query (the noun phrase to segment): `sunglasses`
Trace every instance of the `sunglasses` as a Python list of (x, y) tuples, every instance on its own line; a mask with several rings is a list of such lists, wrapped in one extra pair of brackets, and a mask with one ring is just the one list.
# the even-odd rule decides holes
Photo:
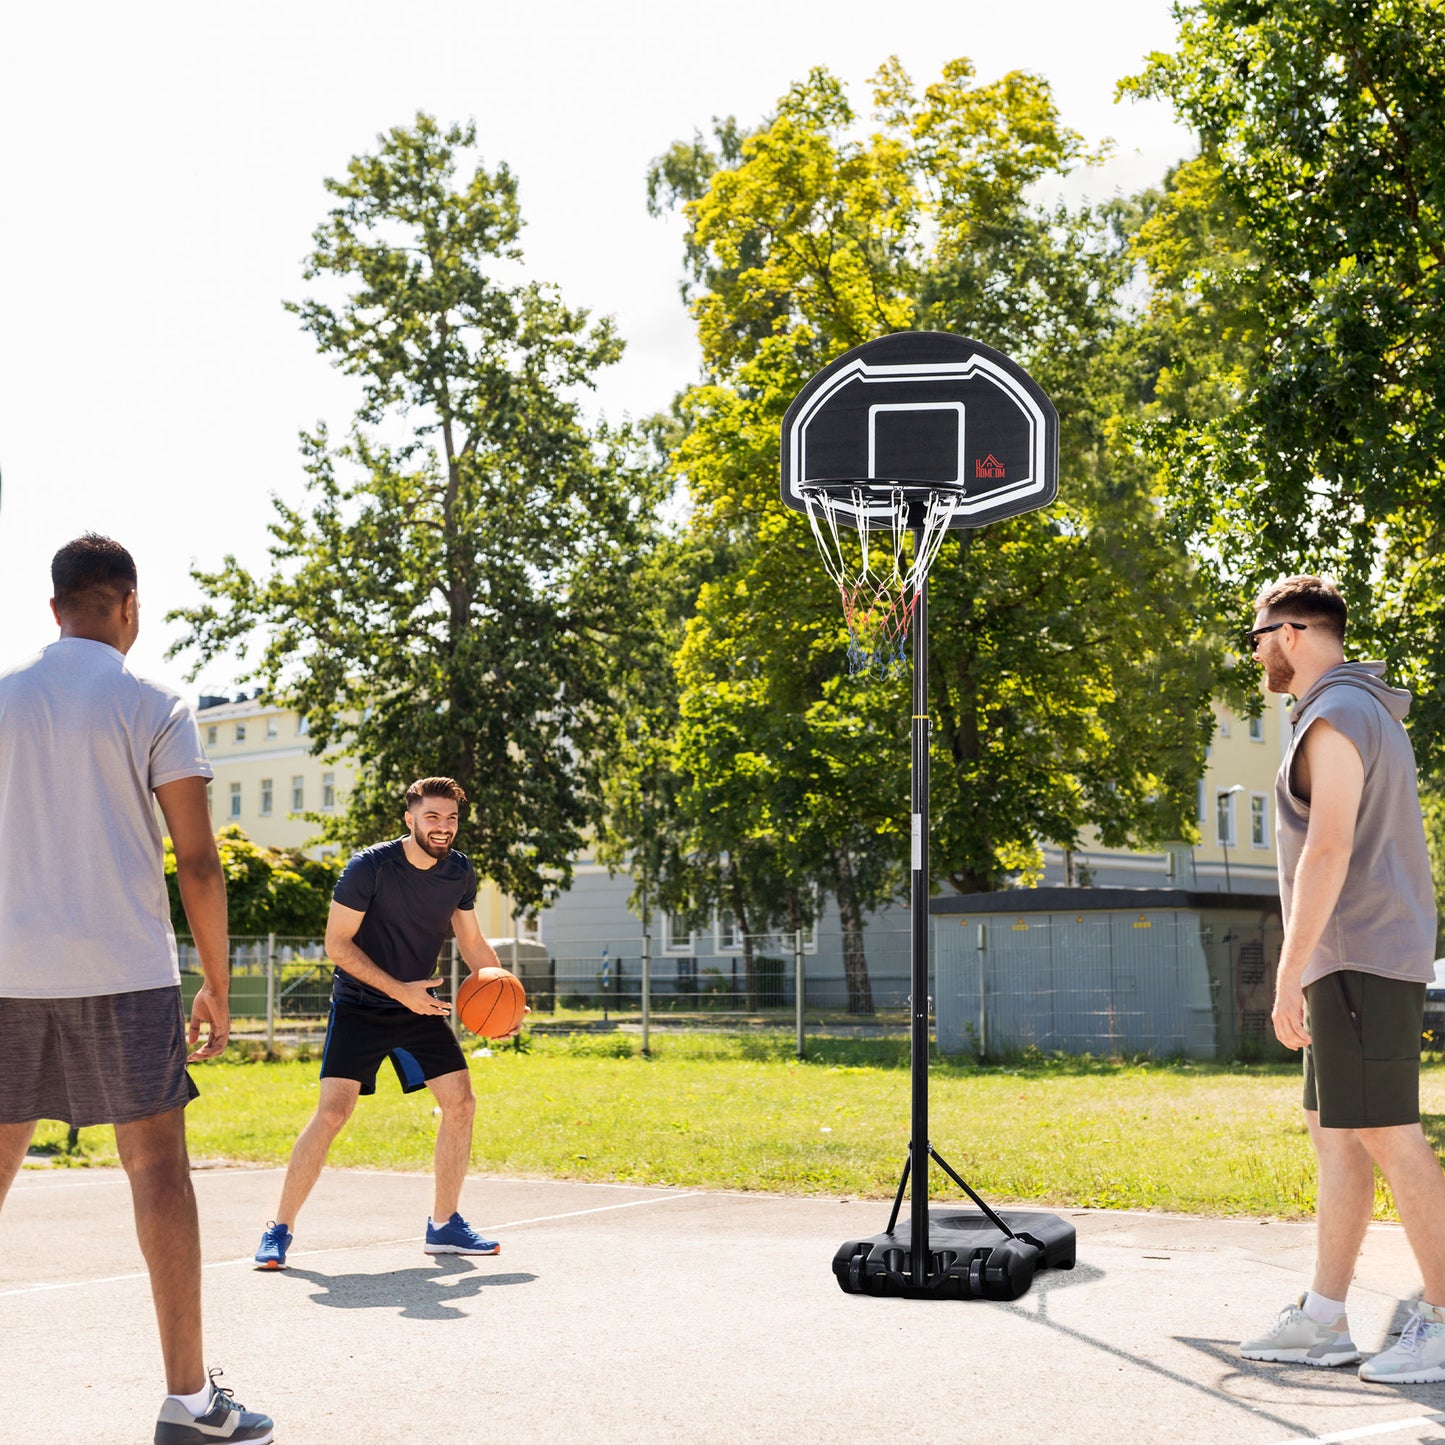
[(1266, 634), (1270, 633), (1287, 626), (1300, 630), (1308, 630), (1308, 625), (1290, 621), (1281, 621), (1258, 628), (1246, 631), (1242, 634), (1245, 651), (1252, 654), (1257, 647), (1259, 639)]

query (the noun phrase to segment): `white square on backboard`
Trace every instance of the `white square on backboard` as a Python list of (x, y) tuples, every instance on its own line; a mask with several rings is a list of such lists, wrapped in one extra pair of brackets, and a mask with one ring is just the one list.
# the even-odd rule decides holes
[(876, 404), (869, 407), (868, 439), (868, 474), (870, 478), (876, 477), (876, 414), (883, 412), (919, 412), (944, 410), (957, 412), (957, 455), (955, 476), (949, 480), (960, 484), (965, 481), (966, 473), (965, 450), (965, 408), (963, 402), (925, 402)]

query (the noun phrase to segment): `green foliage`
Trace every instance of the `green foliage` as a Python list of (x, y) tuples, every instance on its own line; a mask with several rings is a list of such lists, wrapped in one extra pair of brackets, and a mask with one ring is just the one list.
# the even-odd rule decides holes
[(536, 908), (568, 883), (571, 863), (600, 807), (597, 762), (607, 742), (612, 662), (633, 649), (630, 577), (649, 550), (659, 488), (640, 439), (629, 427), (586, 426), (574, 396), (622, 352), (610, 320), (593, 323), (539, 282), (514, 282), (521, 222), (514, 179), (505, 165), (458, 174), (475, 132), (418, 116), (414, 127), (393, 129), (327, 187), (337, 202), (317, 231), (305, 274), (340, 300), (308, 299), (290, 306), (325, 357), (360, 381), (363, 400), (348, 441), (334, 446), (324, 425), (303, 437), (308, 500), (298, 508), (276, 498), (270, 575), (258, 579), (228, 556), (220, 570), (194, 572), (208, 601), (173, 614), (190, 629), (174, 650), (193, 649), (203, 662), (235, 649), (271, 697), (305, 712), (317, 750), (342, 750), (356, 759), (359, 777), (332, 835), (357, 846), (394, 833), (406, 784), (422, 774), (454, 775), (472, 796), (459, 843), (521, 908)]
[(999, 887), (1036, 869), (1040, 838), (1071, 847), (1089, 824), (1111, 845), (1193, 837), (1193, 788), (1208, 738), (1207, 702), (1219, 674), (1209, 616), (1189, 561), (1161, 531), (1151, 478), (1119, 427), (1139, 383), (1120, 293), (1131, 278), (1128, 234), (1139, 218), (1124, 207), (1075, 211), (1031, 199), (1043, 185), (1091, 157), (1081, 138), (1061, 125), (1046, 82), (1019, 72), (982, 85), (963, 59), (919, 95), (895, 60), (874, 78), (874, 129), (867, 134), (838, 81), (821, 69), (793, 88), (755, 131), (719, 124), (712, 147), (700, 138), (675, 146), (653, 166), (652, 203), (680, 205), (688, 224), (689, 289), (709, 377), (680, 401), (684, 431), (671, 457), (693, 500), (692, 531), (727, 567), (702, 587), (677, 660), (679, 806), (698, 856), (746, 862), (754, 907), (775, 913), (780, 891), (825, 887), (863, 908), (894, 894), (906, 876), (908, 729), (907, 684), (863, 682), (841, 675), (844, 634), (836, 593), (818, 560), (806, 525), (777, 496), (779, 426), (786, 407), (810, 375), (844, 349), (895, 329), (942, 329), (969, 335), (1015, 355), (1052, 395), (1064, 419), (1059, 505), (945, 543), (931, 583), (935, 875), (966, 891)]
[[(228, 825), (215, 836), (226, 880), (229, 924), (232, 935), (261, 935), (272, 933), (289, 936), (319, 937), (324, 934), (333, 889), (341, 870), (340, 859), (314, 859), (299, 851), (272, 849), (255, 844), (238, 826)], [(191, 933), (182, 905), (176, 873), (176, 860), (169, 836), (164, 841), (164, 866), (173, 927), (178, 934)]]
[(1445, 171), (1445, 14), (1434, 0), (1295, 0), (1271, 6), (1252, 0), (1198, 0), (1181, 6), (1177, 52), (1156, 56), (1126, 90), (1169, 99), (1202, 139), (1202, 157), (1175, 175), (1165, 206), (1141, 238), (1159, 315), (1185, 324), (1175, 355), (1204, 363), (1164, 377), (1146, 447), (1166, 481), (1179, 532), (1205, 557), (1237, 619), (1249, 616), (1252, 590), (1284, 572), (1315, 571), (1336, 577), (1347, 594), (1359, 647), (1377, 647), (1416, 689), (1413, 729), (1418, 751), (1437, 772), (1445, 762), (1445, 690), (1438, 685), (1445, 658), (1445, 489), (1440, 484), (1445, 445), (1445, 353), (1440, 322), (1445, 289), (1445, 229), (1439, 178)]

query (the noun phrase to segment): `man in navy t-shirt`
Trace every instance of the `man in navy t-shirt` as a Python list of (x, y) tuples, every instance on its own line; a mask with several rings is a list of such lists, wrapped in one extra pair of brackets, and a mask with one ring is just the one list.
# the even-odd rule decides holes
[(441, 1108), (435, 1153), (435, 1199), (424, 1246), (426, 1253), (496, 1255), (501, 1245), (478, 1236), (457, 1211), (470, 1155), (475, 1104), (465, 1058), (446, 1020), (452, 1007), (434, 996), (437, 957), (450, 927), (462, 957), (472, 971), (500, 964), (481, 932), (473, 909), (478, 882), (468, 857), (453, 848), (464, 791), (452, 778), (434, 777), (418, 780), (406, 791), (405, 836), (354, 855), (335, 887), (326, 932), (327, 954), (335, 966), (330, 1019), (324, 1048), (318, 1108), (293, 1148), (275, 1219), (267, 1226), (255, 1258), (258, 1269), (283, 1268), (296, 1217), (318, 1178), (332, 1142), (351, 1115), (360, 1094), (372, 1094), (381, 1060), (389, 1057), (405, 1093), (429, 1087)]

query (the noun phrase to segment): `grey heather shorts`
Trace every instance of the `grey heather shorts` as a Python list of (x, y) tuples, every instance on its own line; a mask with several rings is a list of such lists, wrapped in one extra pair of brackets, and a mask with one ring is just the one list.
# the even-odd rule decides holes
[(48, 1118), (75, 1126), (128, 1123), (162, 1114), (185, 1105), (198, 1094), (186, 1065), (186, 1028), (179, 986), (83, 998), (35, 999), (0, 997), (0, 1123), (17, 1124)]

